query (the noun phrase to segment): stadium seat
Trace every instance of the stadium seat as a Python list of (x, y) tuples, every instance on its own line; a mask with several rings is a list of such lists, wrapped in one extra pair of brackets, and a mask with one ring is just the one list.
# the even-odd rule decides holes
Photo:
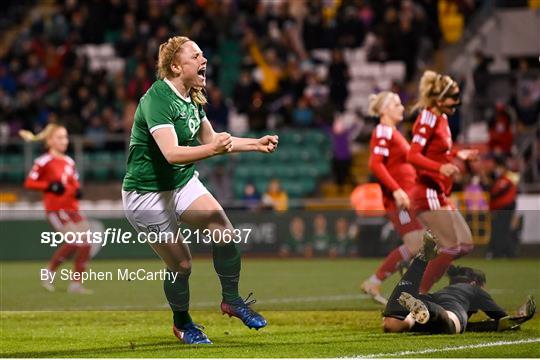
[[(254, 153), (240, 153), (233, 162), (234, 192), (236, 197), (241, 197), (246, 183), (251, 181), (262, 195), (265, 191), (270, 179), (279, 179), (290, 197), (307, 196), (315, 190), (317, 181), (320, 177), (328, 175), (330, 171), (331, 152), (329, 139), (326, 133), (319, 130), (293, 130), (281, 131), (277, 134), (280, 138), (279, 151), (272, 154)], [(264, 134), (256, 132), (250, 132), (242, 136), (258, 138)], [(225, 159), (225, 157), (216, 157), (215, 159)]]
[(109, 180), (112, 168), (114, 165), (111, 153), (103, 151), (89, 154), (88, 155), (85, 161), (86, 172), (87, 171), (92, 179), (99, 181)]
[(4, 174), (4, 178), (8, 181), (13, 182), (20, 182), (24, 180), (25, 176), (24, 162), (24, 158), (22, 154), (5, 154), (4, 157), (4, 168), (8, 171)]
[(117, 151), (117, 152), (112, 153), (113, 165), (113, 175), (114, 179), (122, 180), (125, 174), (126, 170), (126, 165), (127, 161), (125, 152), (121, 151)]
[(280, 146), (295, 145), (301, 144), (303, 138), (301, 133), (294, 131), (283, 131), (279, 136), (279, 138)]

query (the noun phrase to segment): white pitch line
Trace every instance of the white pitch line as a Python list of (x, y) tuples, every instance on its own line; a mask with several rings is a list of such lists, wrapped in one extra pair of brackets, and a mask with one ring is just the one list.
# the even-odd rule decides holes
[(453, 351), (482, 348), (489, 347), (493, 347), (511, 345), (515, 345), (540, 342), (540, 338), (532, 338), (528, 339), (525, 339), (513, 341), (501, 341), (485, 343), (474, 344), (451, 347), (425, 349), (421, 350), (405, 351), (390, 353), (378, 353), (348, 357), (346, 358), (384, 358), (401, 357), (411, 355), (416, 355), (436, 353), (438, 352)]
[[(345, 294), (341, 295), (316, 296), (306, 297), (297, 297), (275, 298), (257, 301), (258, 304), (277, 304), (300, 303), (307, 302), (340, 301), (360, 299), (359, 300), (372, 298), (368, 295), (362, 294)], [(83, 310), (102, 310), (106, 311), (113, 310), (159, 310), (169, 308), (169, 304), (163, 304), (161, 305), (154, 305), (146, 307), (138, 305), (101, 305), (83, 306), (66, 309), (60, 309), (48, 308), (36, 310), (34, 311), (60, 311)], [(195, 302), (190, 305), (193, 310), (206, 307), (219, 306), (219, 301), (207, 301), (205, 302)]]
[[(372, 298), (368, 295), (362, 294), (347, 294), (345, 295), (333, 295), (323, 296), (301, 297), (276, 298), (257, 301), (258, 304), (268, 304), (291, 303), (313, 302), (328, 301), (339, 301), (359, 299), (365, 299)], [(199, 302), (191, 304), (195, 307), (199, 306), (201, 307), (217, 305), (215, 302)]]

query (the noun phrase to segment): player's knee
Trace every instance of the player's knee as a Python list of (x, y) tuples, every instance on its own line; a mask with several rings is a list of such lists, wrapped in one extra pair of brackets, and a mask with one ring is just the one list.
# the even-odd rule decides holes
[(192, 263), (191, 260), (183, 260), (174, 265), (176, 266), (172, 269), (171, 268), (172, 271), (177, 272), (183, 275), (189, 275), (191, 272), (192, 267)]
[(409, 329), (408, 325), (405, 321), (390, 317), (386, 317), (384, 318), (383, 319), (383, 331), (386, 332), (394, 333), (403, 332), (407, 331)]
[(420, 239), (418, 242), (415, 238), (409, 241), (405, 241), (405, 238), (404, 241), (404, 245), (408, 253), (409, 257), (409, 258), (414, 256), (415, 255), (419, 252), (422, 246), (422, 242), (420, 237)]

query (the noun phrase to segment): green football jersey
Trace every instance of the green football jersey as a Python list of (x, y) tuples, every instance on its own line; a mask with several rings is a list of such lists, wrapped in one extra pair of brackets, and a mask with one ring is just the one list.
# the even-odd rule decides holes
[(127, 172), (124, 178), (123, 189), (127, 191), (134, 190), (144, 192), (167, 191), (182, 187), (192, 178), (195, 170), (194, 164), (169, 164), (161, 152), (151, 133), (159, 128), (172, 127), (176, 133), (179, 146), (193, 146), (198, 144), (197, 136), (202, 121), (206, 121), (206, 115), (201, 105), (197, 105), (189, 98), (183, 97), (167, 79), (155, 81), (151, 87), (140, 100), (135, 113), (131, 134), (127, 167)]

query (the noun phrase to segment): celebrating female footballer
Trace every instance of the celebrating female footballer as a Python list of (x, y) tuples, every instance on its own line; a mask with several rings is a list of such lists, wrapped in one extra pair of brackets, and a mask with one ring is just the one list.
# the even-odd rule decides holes
[(417, 253), (422, 244), (423, 227), (409, 211), (410, 205), (410, 195), (415, 185), (416, 177), (416, 172), (413, 166), (405, 161), (410, 147), (407, 141), (396, 128), (397, 124), (403, 120), (404, 108), (398, 95), (388, 91), (384, 91), (378, 94), (369, 96), (369, 115), (380, 117), (380, 122), (374, 130), (371, 137), (369, 167), (381, 184), (385, 208), (390, 219), (403, 240), (403, 244), (391, 252), (372, 276), (361, 284), (361, 288), (364, 292), (372, 296), (375, 301), (386, 304), (386, 299), (380, 295), (380, 283), (395, 272), (401, 262), (408, 261)]
[[(60, 125), (50, 123), (41, 132), (35, 135), (29, 131), (22, 130), (18, 133), (26, 141), (44, 141), (48, 151), (36, 159), (32, 168), (24, 183), (25, 187), (32, 190), (42, 191), (44, 195), (43, 200), (48, 220), (55, 230), (59, 232), (85, 232), (90, 228), (87, 220), (79, 211), (80, 187), (74, 161), (65, 154), (69, 141), (66, 128)], [(73, 243), (65, 243), (56, 250), (51, 259), (48, 268), (49, 272), (54, 273), (59, 266), (68, 258), (75, 253), (74, 271), (78, 273), (84, 272), (89, 261), (92, 246), (88, 243), (81, 244)], [(68, 288), (68, 292), (83, 294), (88, 294), (93, 292), (84, 288), (79, 281), (72, 281)], [(55, 291), (52, 281), (46, 280), (41, 283), (49, 291)]]
[[(206, 99), (203, 93), (207, 61), (198, 45), (187, 37), (175, 36), (159, 46), (157, 69), (158, 78), (140, 100), (134, 117), (126, 175), (124, 179), (122, 195), (127, 218), (134, 228), (140, 232), (177, 233), (179, 221), (201, 229), (208, 229), (213, 234), (230, 233), (235, 230), (220, 205), (199, 180), (195, 169), (194, 162), (218, 155), (234, 152), (257, 151), (268, 153), (275, 151), (278, 141), (277, 136), (265, 136), (259, 139), (237, 138), (227, 133), (215, 133), (203, 110)], [(176, 281), (164, 280), (164, 291), (173, 313), (173, 332), (183, 342), (189, 344), (211, 344), (201, 327), (192, 322), (189, 312), (189, 286), (188, 281), (191, 271), (191, 255), (188, 247), (179, 239), (168, 241), (151, 245), (167, 266), (168, 271), (177, 273)], [(241, 265), (240, 254), (234, 243), (220, 240), (225, 236), (217, 236), (212, 242), (214, 267), (221, 282), (223, 300), (220, 307), (223, 313), (240, 318), (247, 327), (258, 329), (268, 324), (262, 316), (250, 308), (252, 302), (243, 301), (237, 292)]]
[(460, 103), (460, 88), (452, 78), (429, 70), (424, 72), (419, 84), (419, 98), (414, 108), (422, 109), (413, 127), (413, 137), (407, 160), (416, 167), (418, 178), (417, 183), (413, 191), (411, 200), (413, 209), (418, 215), (419, 220), (432, 231), (438, 241), (439, 255), (429, 263), (420, 286), (420, 293), (427, 293), (434, 283), (438, 281), (445, 273), (453, 260), (470, 252), (473, 247), (471, 232), (465, 220), (453, 206), (448, 198), (451, 192), (453, 180), (452, 176), (461, 170), (452, 162), (455, 156), (463, 160), (473, 159), (477, 154), (477, 150), (467, 150), (453, 151), (451, 134), (448, 124), (448, 116), (453, 114)]

